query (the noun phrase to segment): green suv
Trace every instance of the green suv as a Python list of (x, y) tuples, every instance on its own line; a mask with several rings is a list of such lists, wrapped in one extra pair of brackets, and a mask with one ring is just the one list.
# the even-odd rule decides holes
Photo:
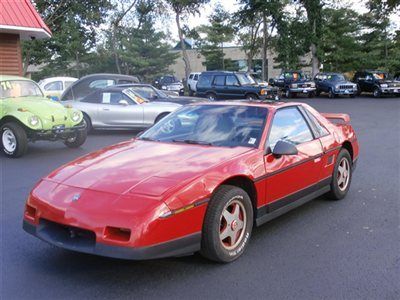
[(45, 140), (53, 141), (58, 140), (63, 140), (66, 146), (73, 148), (81, 146), (86, 141), (86, 126), (81, 112), (70, 107), (65, 107), (59, 103), (45, 98), (40, 88), (34, 81), (21, 77), (0, 75), (0, 144), (6, 156), (11, 157), (20, 157), (26, 152), (28, 141)]

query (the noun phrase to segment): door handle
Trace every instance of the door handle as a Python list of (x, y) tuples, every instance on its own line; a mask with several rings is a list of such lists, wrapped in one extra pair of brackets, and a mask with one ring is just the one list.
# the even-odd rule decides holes
[(109, 111), (111, 109), (107, 108), (103, 108), (104, 111)]

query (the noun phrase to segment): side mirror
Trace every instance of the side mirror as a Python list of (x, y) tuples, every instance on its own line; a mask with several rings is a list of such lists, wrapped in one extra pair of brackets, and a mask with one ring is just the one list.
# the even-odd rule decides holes
[(297, 155), (298, 153), (298, 151), (295, 145), (289, 142), (283, 140), (279, 140), (276, 144), (272, 152), (273, 155), (278, 158), (282, 156), (283, 155)]
[(123, 100), (121, 100), (117, 103), (123, 106), (128, 106), (129, 104), (127, 100), (121, 99)]

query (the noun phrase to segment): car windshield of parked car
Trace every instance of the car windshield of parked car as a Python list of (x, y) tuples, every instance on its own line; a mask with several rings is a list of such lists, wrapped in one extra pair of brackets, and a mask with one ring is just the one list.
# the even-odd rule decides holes
[(248, 74), (244, 74), (238, 73), (236, 75), (241, 85), (246, 85), (257, 84), (256, 82), (252, 76)]
[(138, 104), (143, 104), (141, 103), (149, 102), (148, 98), (144, 97), (138, 93), (133, 90), (133, 88), (128, 88), (123, 90), (123, 93), (133, 100)]
[(159, 98), (168, 98), (168, 96), (160, 91), (159, 91), (152, 87), (148, 86), (135, 86), (130, 88), (132, 89), (132, 90), (141, 96), (147, 99), (152, 100), (156, 100)]
[(303, 73), (299, 72), (288, 72), (284, 74), (285, 79), (293, 80), (295, 81), (300, 80), (307, 79), (305, 75)]
[(185, 106), (167, 116), (142, 134), (139, 139), (165, 142), (178, 143), (195, 144), (225, 147), (256, 147), (259, 145), (269, 109), (263, 107), (231, 105), (197, 105), (195, 106)]
[(372, 74), (375, 79), (379, 80), (383, 80), (387, 79), (387, 74), (382, 72), (377, 72)]
[(43, 93), (37, 84), (31, 81), (17, 80), (0, 81), (0, 98), (12, 98), (33, 96), (34, 97), (43, 97)]
[(328, 75), (327, 78), (329, 81), (345, 81), (345, 77), (342, 75), (335, 74), (333, 75)]

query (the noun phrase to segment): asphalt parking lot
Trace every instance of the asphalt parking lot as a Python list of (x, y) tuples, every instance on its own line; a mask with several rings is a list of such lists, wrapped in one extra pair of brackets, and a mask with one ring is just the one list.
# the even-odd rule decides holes
[(30, 145), (27, 155), (19, 159), (0, 157), (1, 169), (1, 299), (64, 299), (69, 298), (96, 299), (170, 298), (178, 296), (183, 299), (191, 298), (276, 299), (400, 299), (400, 98), (373, 99), (364, 97), (352, 99), (344, 98), (331, 100), (327, 98), (297, 99), (309, 103), (322, 112), (342, 112), (350, 114), (361, 147), (359, 160), (350, 191), (346, 199), (336, 202), (317, 199), (255, 230), (246, 253), (238, 261), (225, 265), (211, 263), (197, 254), (188, 257), (136, 262), (111, 259), (70, 252), (50, 246), (25, 233), (21, 228), (24, 203), (29, 191), (40, 178), (59, 166), (79, 156), (104, 146), (131, 138), (136, 132), (97, 132), (89, 136), (87, 142), (79, 149), (68, 149), (61, 143), (38, 142)]

